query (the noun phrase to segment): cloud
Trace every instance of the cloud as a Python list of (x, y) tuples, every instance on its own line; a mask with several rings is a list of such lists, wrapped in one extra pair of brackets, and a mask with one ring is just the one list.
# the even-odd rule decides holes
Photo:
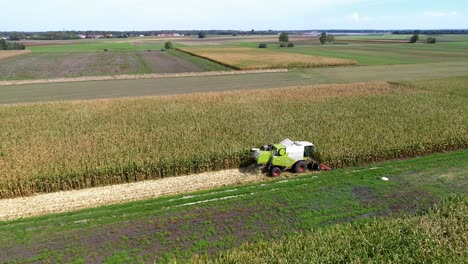
[(355, 12), (350, 16), (348, 17), (349, 19), (355, 22), (359, 22), (360, 21), (360, 17), (359, 13)]
[(427, 11), (423, 13), (425, 16), (434, 17), (451, 17), (456, 16), (459, 14), (455, 11), (446, 12), (438, 11)]
[(371, 17), (365, 16), (360, 15), (358, 12), (355, 12), (349, 16), (347, 16), (346, 15), (345, 20), (350, 21), (357, 23), (365, 21), (369, 21), (374, 20)]

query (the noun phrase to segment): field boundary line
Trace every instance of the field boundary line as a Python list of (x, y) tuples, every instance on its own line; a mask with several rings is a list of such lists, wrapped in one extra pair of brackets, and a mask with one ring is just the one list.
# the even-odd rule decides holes
[(229, 68), (231, 68), (235, 70), (241, 70), (241, 68), (228, 64), (215, 60), (211, 58), (199, 55), (195, 53), (178, 48), (176, 48), (176, 50), (190, 55), (204, 59), (220, 64)]
[(142, 74), (135, 74), (107, 76), (97, 76), (75, 77), (66, 78), (48, 79), (22, 80), (0, 81), (0, 86), (10, 86), (19, 85), (36, 84), (59, 83), (78, 82), (97, 81), (120, 80), (152, 79), (170, 78), (193, 77), (215, 76), (232, 75), (258, 74), (265, 73), (277, 73), (288, 72), (288, 69), (268, 69), (264, 70), (249, 70), (227, 71), (220, 71), (198, 72), (176, 73), (164, 73)]

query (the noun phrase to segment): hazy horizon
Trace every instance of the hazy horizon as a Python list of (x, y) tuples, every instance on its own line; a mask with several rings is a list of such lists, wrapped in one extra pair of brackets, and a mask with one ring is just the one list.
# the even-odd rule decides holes
[(25, 0), (20, 2), (8, 2), (2, 14), (2, 24), (0, 31), (54, 31), (71, 30), (84, 31), (89, 30), (112, 31), (191, 30), (270, 30), (375, 30), (436, 29), (468, 29), (468, 2), (449, 0), (443, 2), (437, 1), (369, 0), (331, 0), (327, 1), (305, 0), (291, 0), (287, 2), (275, 3), (263, 0), (254, 1), (240, 0), (235, 2), (207, 0), (195, 2), (186, 0), (179, 0), (176, 6), (159, 1), (136, 0), (132, 1), (114, 0), (103, 0), (96, 2), (91, 0), (71, 1), (46, 0), (42, 1)]

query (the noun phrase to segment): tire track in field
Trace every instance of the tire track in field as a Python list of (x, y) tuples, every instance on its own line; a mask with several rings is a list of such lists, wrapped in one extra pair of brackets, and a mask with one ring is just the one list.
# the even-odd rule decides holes
[(34, 196), (0, 200), (0, 221), (12, 220), (27, 217), (38, 216), (48, 214), (75, 211), (81, 209), (98, 207), (104, 205), (115, 204), (164, 196), (184, 193), (215, 188), (224, 186), (269, 180), (264, 174), (256, 173), (245, 173), (235, 169), (184, 176), (171, 177), (155, 180), (118, 185), (86, 189), (34, 195)]

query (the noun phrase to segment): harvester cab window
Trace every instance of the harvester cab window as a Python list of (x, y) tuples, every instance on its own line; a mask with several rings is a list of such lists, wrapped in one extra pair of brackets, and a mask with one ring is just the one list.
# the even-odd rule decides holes
[(312, 146), (306, 146), (304, 149), (304, 157), (308, 157), (312, 156), (314, 149), (314, 147)]

